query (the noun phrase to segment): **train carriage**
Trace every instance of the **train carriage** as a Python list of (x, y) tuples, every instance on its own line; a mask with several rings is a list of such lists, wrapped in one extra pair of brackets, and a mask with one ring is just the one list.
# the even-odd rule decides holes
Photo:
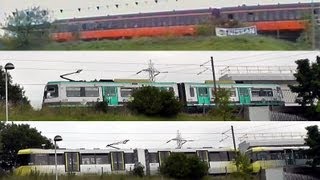
[[(217, 90), (222, 89), (227, 89), (230, 93), (230, 104), (237, 105), (262, 106), (269, 105), (273, 105), (278, 106), (283, 104), (282, 99), (282, 94), (280, 86), (272, 84), (217, 84)], [(215, 105), (214, 84), (198, 83), (179, 83), (180, 92), (185, 92), (184, 96), (180, 96), (188, 107), (213, 106)]]
[[(57, 172), (60, 174), (64, 174), (73, 173), (78, 175), (85, 174), (101, 174), (105, 173), (109, 174), (114, 173), (128, 173), (134, 169), (135, 164), (141, 164), (144, 168), (144, 173), (150, 175), (159, 174), (159, 168), (165, 159), (172, 153), (183, 153), (189, 156), (196, 156), (208, 164), (209, 167), (208, 174), (220, 174), (231, 173), (236, 169), (233, 162), (234, 158), (234, 153), (231, 149), (195, 148), (191, 148), (189, 149), (130, 149), (126, 150), (118, 149), (120, 150), (108, 149), (96, 149), (90, 150), (80, 149), (76, 150), (62, 149), (57, 149)], [(18, 152), (18, 166), (15, 170), (15, 174), (21, 176), (25, 176), (33, 172), (36, 172), (42, 174), (52, 174), (55, 172), (54, 149), (23, 149)]]
[(287, 165), (306, 165), (307, 161), (309, 160), (304, 151), (310, 148), (307, 146), (291, 146), (275, 147), (261, 146), (259, 147), (254, 147), (249, 149), (244, 153), (250, 158), (253, 170), (256, 173), (263, 169), (282, 167), (286, 166)]
[(72, 82), (64, 81), (48, 82), (45, 88), (44, 92), (43, 105), (52, 106), (91, 106), (98, 102), (106, 102), (110, 106), (121, 106), (128, 101), (132, 100), (131, 96), (134, 90), (144, 86), (152, 86), (157, 87), (162, 90), (172, 91), (178, 99), (178, 88), (176, 83), (166, 82), (157, 83), (153, 82), (114, 82), (113, 80), (104, 82), (102, 81), (92, 81), (88, 82), (82, 81)]

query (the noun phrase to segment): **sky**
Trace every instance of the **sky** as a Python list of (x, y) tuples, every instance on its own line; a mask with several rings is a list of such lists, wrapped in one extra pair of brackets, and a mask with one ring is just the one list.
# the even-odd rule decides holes
[[(83, 71), (79, 74), (72, 75), (67, 77), (77, 80), (84, 80), (88, 81), (96, 79), (148, 79), (148, 73), (135, 74), (139, 71), (148, 67), (149, 60), (152, 60), (155, 68), (162, 72), (169, 72), (167, 73), (161, 73), (157, 76), (156, 81), (175, 82), (202, 82), (212, 79), (212, 73), (210, 69), (206, 70), (206, 68), (212, 68), (209, 62), (212, 55), (214, 59), (217, 79), (221, 76), (221, 71), (227, 66), (236, 67), (255, 66), (261, 68), (271, 66), (271, 69), (277, 69), (272, 66), (292, 67), (294, 70), (296, 66), (295, 60), (307, 58), (311, 60), (315, 60), (315, 56), (320, 56), (320, 51), (221, 51), (125, 51), (4, 51), (0, 52), (0, 66), (10, 62), (14, 64), (15, 68), (9, 72), (12, 76), (13, 82), (22, 85), (33, 107), (37, 108), (41, 107), (43, 92), (45, 85), (48, 81), (57, 81), (61, 80), (60, 75), (82, 69)], [(203, 68), (199, 65), (206, 63)]]
[(176, 148), (176, 142), (165, 143), (169, 140), (176, 137), (177, 129), (181, 133), (182, 137), (187, 140), (193, 140), (193, 142), (187, 142), (182, 148), (195, 147), (211, 147), (215, 148), (224, 147), (233, 147), (231, 131), (231, 124), (234, 128), (235, 136), (237, 147), (240, 142), (245, 140), (289, 139), (302, 139), (306, 133), (305, 127), (315, 125), (320, 126), (320, 122), (243, 122), (201, 122), (197, 121), (189, 122), (142, 122), (144, 121), (130, 122), (126, 121), (122, 122), (104, 122), (98, 121), (88, 122), (48, 122), (41, 122), (32, 121), (28, 122), (14, 122), (17, 123), (30, 124), (30, 126), (35, 128), (48, 138), (53, 139), (55, 135), (61, 135), (64, 141), (58, 142), (59, 148), (67, 148), (71, 149), (82, 148), (90, 149), (97, 148), (103, 149), (108, 144), (129, 139), (129, 143), (116, 146), (123, 149), (138, 148)]

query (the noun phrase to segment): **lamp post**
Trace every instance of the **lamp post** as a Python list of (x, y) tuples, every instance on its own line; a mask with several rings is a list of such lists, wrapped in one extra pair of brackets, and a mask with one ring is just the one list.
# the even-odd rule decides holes
[(60, 135), (56, 135), (54, 138), (55, 153), (55, 179), (58, 180), (57, 165), (57, 157), (56, 146), (57, 148), (56, 143), (58, 141), (62, 141), (62, 137)]
[(13, 70), (15, 68), (13, 64), (11, 63), (7, 63), (5, 66), (5, 84), (6, 88), (5, 86), (6, 90), (5, 94), (6, 96), (6, 123), (8, 120), (8, 72), (6, 71), (11, 70)]

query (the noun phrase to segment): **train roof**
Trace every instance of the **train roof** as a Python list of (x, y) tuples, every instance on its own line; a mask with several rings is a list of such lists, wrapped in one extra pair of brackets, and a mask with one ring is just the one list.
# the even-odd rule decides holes
[(310, 148), (307, 146), (286, 146), (284, 147), (254, 147), (247, 150), (247, 152), (258, 152), (271, 151), (275, 151), (290, 150), (306, 150)]
[(83, 81), (50, 81), (46, 84), (115, 84), (128, 83), (132, 83), (149, 84), (168, 84), (166, 85), (177, 84), (174, 82), (153, 82), (141, 80), (142, 81), (134, 80), (129, 81), (123, 80), (124, 81), (117, 80), (115, 81)]
[(93, 17), (76, 18), (70, 19), (56, 20), (55, 23), (66, 23), (71, 22), (86, 21), (107, 20), (116, 19), (129, 18), (133, 18), (151, 16), (156, 16), (173, 15), (198, 13), (211, 13), (213, 9), (214, 10), (218, 10), (217, 9), (211, 8), (206, 8), (208, 9), (203, 9), (185, 10), (177, 10), (167, 11), (157, 12), (139, 13), (128, 14), (114, 15), (101, 16)]
[[(279, 4), (261, 5), (254, 5), (246, 6), (245, 4), (241, 6), (227, 7), (225, 7), (221, 8), (221, 13), (227, 12), (230, 11), (254, 10), (263, 10), (268, 9), (285, 8), (307, 8), (311, 7), (311, 3), (304, 3), (296, 2), (298, 3), (283, 4), (277, 3)], [(314, 6), (316, 7), (320, 6), (320, 3), (318, 3), (314, 2)]]
[[(245, 84), (229, 83), (224, 83), (226, 82), (221, 83), (217, 82), (216, 84), (219, 86), (225, 86), (242, 87), (253, 87), (251, 86), (260, 87), (270, 86), (274, 87), (279, 85), (277, 84)], [(207, 87), (209, 86), (211, 87), (215, 84), (211, 83), (206, 83), (190, 82), (184, 82), (185, 84), (192, 85), (196, 85), (202, 87)]]
[[(139, 150), (139, 149), (86, 149), (80, 148), (82, 149), (57, 149), (57, 153), (60, 154), (64, 153), (65, 152), (71, 152), (90, 153), (101, 153), (120, 152), (131, 152), (131, 153), (135, 150)], [(147, 149), (149, 153), (150, 152), (168, 151), (173, 152), (195, 152), (199, 150), (206, 150), (212, 152), (232, 151), (234, 150), (231, 148), (216, 148), (208, 147), (204, 147), (202, 148), (192, 148), (176, 149), (172, 148), (154, 149)], [(22, 149), (18, 151), (18, 155), (29, 154), (52, 154), (54, 153), (54, 149), (47, 149), (33, 148), (30, 148), (26, 149)], [(145, 149), (141, 149), (140, 150), (144, 150)]]

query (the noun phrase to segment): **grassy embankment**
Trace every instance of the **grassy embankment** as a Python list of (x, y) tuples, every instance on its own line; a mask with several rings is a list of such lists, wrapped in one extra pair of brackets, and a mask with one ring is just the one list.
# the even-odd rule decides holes
[(170, 37), (136, 38), (132, 39), (110, 40), (92, 41), (86, 42), (82, 41), (70, 42), (59, 43), (53, 42), (48, 44), (39, 50), (308, 50), (310, 49), (309, 45), (282, 40), (276, 39), (271, 37), (257, 36), (250, 36), (228, 37), (204, 36), (196, 36), (194, 37)]
[[(192, 114), (180, 113), (178, 116), (169, 118), (165, 117), (153, 117), (141, 115), (134, 114), (126, 110), (115, 110), (111, 109), (106, 113), (96, 111), (91, 108), (44, 108), (40, 110), (34, 110), (29, 108), (21, 107), (17, 107), (9, 109), (9, 120), (12, 121), (86, 121), (90, 120), (97, 121), (133, 121), (191, 121), (221, 121), (222, 119), (221, 117), (217, 116), (197, 114)], [(0, 120), (5, 120), (5, 111), (4, 107), (0, 107)], [(241, 120), (239, 117), (235, 120)]]

